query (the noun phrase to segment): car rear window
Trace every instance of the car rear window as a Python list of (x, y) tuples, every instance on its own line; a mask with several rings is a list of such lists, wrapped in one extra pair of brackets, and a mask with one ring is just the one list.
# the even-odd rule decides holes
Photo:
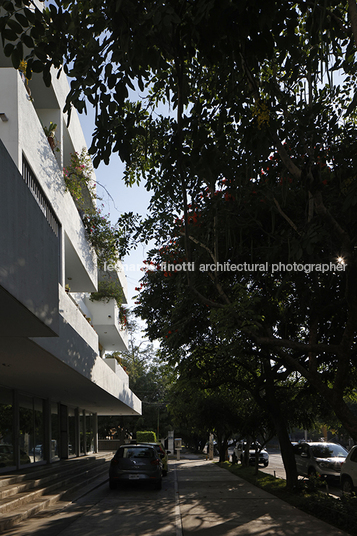
[(123, 447), (118, 449), (116, 456), (119, 458), (153, 458), (155, 457), (155, 453), (153, 448), (141, 447)]

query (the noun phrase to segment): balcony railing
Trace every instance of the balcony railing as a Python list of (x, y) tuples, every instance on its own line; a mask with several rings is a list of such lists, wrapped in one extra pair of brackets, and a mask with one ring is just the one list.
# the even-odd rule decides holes
[(47, 220), (51, 228), (58, 238), (59, 232), (59, 223), (57, 218), (52, 208), (37, 179), (29, 165), (25, 157), (23, 155), (22, 160), (22, 175), (24, 180), (37, 203)]

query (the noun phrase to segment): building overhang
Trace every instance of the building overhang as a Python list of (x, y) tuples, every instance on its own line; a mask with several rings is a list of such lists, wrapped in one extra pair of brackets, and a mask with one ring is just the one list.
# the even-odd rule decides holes
[(69, 365), (40, 346), (32, 339), (14, 337), (1, 337), (0, 380), (1, 385), (33, 396), (58, 402), (74, 408), (78, 407), (100, 415), (141, 415), (141, 402), (129, 388), (110, 368), (99, 356), (94, 357), (88, 348), (88, 355), (72, 355), (73, 365)]

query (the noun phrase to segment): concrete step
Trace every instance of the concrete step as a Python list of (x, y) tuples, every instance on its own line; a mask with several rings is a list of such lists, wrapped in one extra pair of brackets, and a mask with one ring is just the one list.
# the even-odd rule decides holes
[[(58, 501), (80, 495), (83, 490), (89, 491), (98, 485), (98, 480), (104, 483), (107, 479), (109, 466), (108, 462), (112, 457), (111, 452), (90, 460), (83, 458), (76, 458), (77, 464), (73, 463), (69, 460), (60, 463), (63, 472), (57, 470), (53, 467), (49, 468), (49, 474), (44, 476), (43, 470), (32, 472), (32, 481), (26, 473), (21, 482), (16, 482), (11, 486), (8, 486), (8, 494), (0, 502), (0, 533), (8, 529), (43, 510), (52, 506)], [(12, 486), (17, 492), (13, 493), (9, 490)], [(31, 486), (23, 490), (22, 486)], [(39, 472), (42, 476), (37, 479)], [(2, 492), (6, 491), (6, 485)]]
[(93, 467), (106, 462), (106, 459), (101, 456), (97, 458), (95, 456), (88, 459), (82, 458), (76, 463), (71, 464), (69, 460), (67, 464), (55, 464), (54, 466), (45, 468), (29, 473), (19, 475), (15, 478), (0, 480), (2, 484), (0, 487), (0, 513), (1, 511), (1, 500), (32, 489), (43, 487), (60, 479), (62, 480), (69, 476), (73, 475), (79, 472), (83, 472), (83, 469), (89, 470)]
[(106, 452), (105, 453), (101, 453), (63, 460), (54, 463), (50, 465), (36, 465), (11, 473), (3, 473), (0, 477), (0, 490), (5, 487), (27, 480), (31, 480), (35, 478), (41, 478), (42, 475), (46, 476), (51, 474), (51, 472), (68, 470), (72, 470), (76, 467), (85, 464), (93, 462), (94, 460), (107, 459), (110, 453)]

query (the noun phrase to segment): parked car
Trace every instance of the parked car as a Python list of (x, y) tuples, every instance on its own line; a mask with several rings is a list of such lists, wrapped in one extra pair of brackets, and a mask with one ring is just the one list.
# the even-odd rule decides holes
[(326, 478), (327, 477), (340, 478), (341, 467), (345, 460), (348, 453), (345, 448), (338, 444), (325, 442), (315, 442), (307, 443), (303, 442), (293, 446), (294, 450), (297, 469), (298, 474), (302, 476), (310, 476), (314, 475)]
[(341, 488), (344, 493), (351, 493), (357, 489), (357, 446), (353, 446), (341, 467), (341, 471), (340, 478)]
[(42, 451), (43, 447), (40, 443), (40, 445), (36, 445), (33, 449), (31, 449), (30, 453), (33, 455), (37, 456), (41, 456), (42, 458)]
[(152, 482), (155, 489), (161, 489), (162, 485), (162, 472), (163, 466), (159, 454), (154, 446), (146, 444), (126, 444), (119, 447), (116, 453), (110, 462), (109, 473), (109, 485), (110, 489), (115, 489), (119, 483), (128, 482)]
[(164, 448), (161, 443), (153, 443), (147, 442), (149, 443), (140, 443), (149, 445), (154, 446), (158, 453), (162, 462), (163, 468), (162, 472), (163, 476), (166, 476), (168, 472), (168, 454), (171, 452), (169, 451), (166, 452)]
[[(260, 444), (256, 442), (250, 443), (249, 452), (249, 464), (255, 464), (255, 458), (256, 450), (258, 450), (258, 463), (264, 465), (264, 467), (267, 467), (269, 463), (269, 455), (265, 448), (262, 448)], [(241, 441), (236, 444), (234, 450), (234, 454), (236, 461), (240, 461), (242, 464), (244, 456), (244, 453), (247, 443), (246, 441)]]

